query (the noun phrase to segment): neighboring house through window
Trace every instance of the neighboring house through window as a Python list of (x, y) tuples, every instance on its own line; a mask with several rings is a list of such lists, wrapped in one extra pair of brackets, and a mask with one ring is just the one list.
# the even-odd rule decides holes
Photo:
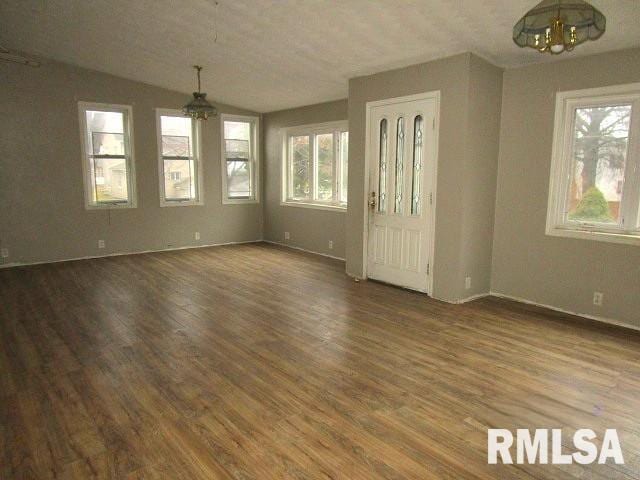
[(554, 139), (547, 224), (548, 235), (575, 237), (624, 243), (640, 243), (640, 84), (635, 84), (557, 93)]
[(85, 189), (85, 204), (87, 208), (109, 208), (136, 207), (132, 130), (132, 110), (130, 106), (78, 102), (82, 143), (81, 141)]
[(156, 109), (158, 135), (159, 169), (161, 200), (161, 206), (171, 206), (202, 205), (202, 173), (200, 147), (200, 127), (197, 121), (189, 117), (185, 117), (179, 110)]
[(221, 144), (222, 174), (222, 199), (224, 204), (239, 203), (257, 203), (259, 198), (259, 182), (258, 133), (259, 121), (258, 117), (221, 114), (221, 134), (222, 140)]
[(282, 131), (283, 166), (282, 171), (282, 204), (333, 209), (347, 209), (348, 149), (348, 135), (347, 122), (341, 121), (321, 124), (291, 127)]

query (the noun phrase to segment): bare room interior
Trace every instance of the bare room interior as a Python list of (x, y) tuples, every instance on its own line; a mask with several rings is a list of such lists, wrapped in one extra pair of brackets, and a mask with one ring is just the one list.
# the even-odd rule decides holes
[(203, 0), (1, 0), (0, 5), (0, 208), (0, 479), (401, 479), (640, 480), (640, 0)]

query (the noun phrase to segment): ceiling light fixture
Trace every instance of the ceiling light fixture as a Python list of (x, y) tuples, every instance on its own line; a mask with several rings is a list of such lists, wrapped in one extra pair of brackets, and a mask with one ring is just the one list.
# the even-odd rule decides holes
[(583, 0), (544, 0), (528, 12), (518, 21), (513, 30), (513, 40), (520, 47), (527, 47), (534, 48), (542, 53), (560, 54), (564, 51), (571, 51), (577, 45), (589, 40), (595, 40), (601, 37), (606, 28), (606, 18), (601, 12)]
[(198, 91), (193, 93), (193, 100), (183, 107), (183, 112), (185, 116), (189, 116), (197, 120), (207, 120), (209, 116), (213, 116), (217, 115), (217, 109), (206, 100), (206, 93), (201, 93), (201, 83), (200, 74), (202, 67), (198, 65), (193, 66), (197, 72)]

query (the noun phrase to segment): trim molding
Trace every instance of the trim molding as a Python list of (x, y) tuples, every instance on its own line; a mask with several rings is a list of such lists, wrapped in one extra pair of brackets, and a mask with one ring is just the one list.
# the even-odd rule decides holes
[(259, 243), (263, 241), (262, 239), (252, 240), (209, 244), (168, 248), (126, 252), (118, 252), (101, 255), (77, 257), (55, 260), (32, 262), (13, 262), (5, 264), (0, 264), (0, 269), (27, 266), (47, 264), (58, 263), (72, 261), (121, 256), (173, 251), (221, 246), (230, 245), (234, 245), (254, 243)]
[(475, 294), (465, 298), (460, 299), (454, 302), (449, 302), (447, 303), (462, 304), (466, 303), (482, 298), (487, 297), (492, 295), (491, 293), (487, 292), (483, 293), (481, 293)]
[(577, 316), (602, 323), (608, 324), (633, 330), (640, 331), (640, 326), (633, 325), (628, 323), (604, 317), (575, 312), (550, 305), (536, 302), (523, 298), (492, 291), (491, 290), (490, 295), (495, 297), (507, 299), (530, 305), (538, 306), (562, 313)]
[(345, 259), (341, 257), (334, 256), (327, 254), (314, 251), (303, 248), (275, 241), (263, 239), (262, 242), (280, 246), (309, 253), (326, 257), (336, 260), (345, 261)]

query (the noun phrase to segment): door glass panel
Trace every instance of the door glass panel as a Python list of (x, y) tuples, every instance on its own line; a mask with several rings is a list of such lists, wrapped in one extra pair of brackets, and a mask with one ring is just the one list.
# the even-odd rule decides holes
[(423, 116), (417, 116), (414, 121), (413, 157), (412, 182), (411, 209), (411, 215), (421, 215), (421, 201), (422, 155), (423, 133)]
[(380, 123), (379, 160), (379, 174), (378, 197), (378, 212), (383, 213), (386, 211), (386, 193), (387, 185), (386, 187), (387, 171), (387, 154), (388, 150), (387, 146), (388, 140), (387, 123), (388, 123), (386, 119), (382, 119)]
[(395, 194), (394, 213), (402, 213), (402, 204), (404, 181), (403, 182), (404, 152), (404, 121), (403, 117), (399, 117), (397, 123), (396, 159), (395, 168)]

